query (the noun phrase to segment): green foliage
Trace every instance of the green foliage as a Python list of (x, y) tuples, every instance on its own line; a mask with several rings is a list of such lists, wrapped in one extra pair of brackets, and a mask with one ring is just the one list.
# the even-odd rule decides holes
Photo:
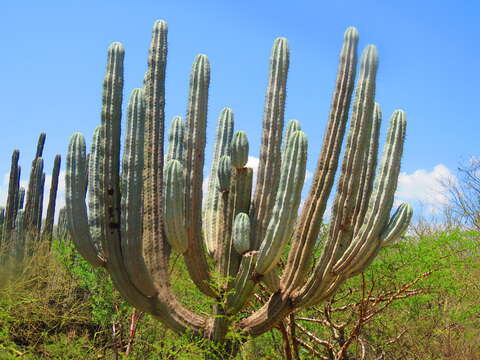
[(128, 312), (129, 307), (114, 288), (110, 278), (103, 268), (93, 268), (80, 256), (71, 242), (64, 242), (58, 241), (53, 244), (58, 258), (61, 264), (74, 278), (75, 282), (88, 298), (91, 308), (92, 320), (100, 325), (107, 326), (112, 323), (120, 320)]
[[(480, 233), (452, 231), (439, 233), (429, 237), (408, 239), (394, 244), (380, 252), (377, 258), (364, 274), (366, 289), (372, 289), (374, 296), (385, 292), (397, 290), (424, 274), (431, 272), (429, 276), (421, 278), (412, 288), (423, 292), (418, 295), (395, 301), (362, 329), (360, 336), (370, 344), (366, 352), (374, 358), (384, 351), (385, 359), (479, 359), (480, 345), (477, 340), (480, 335), (480, 290)], [(94, 270), (78, 255), (70, 243), (56, 240), (51, 251), (37, 250), (31, 260), (15, 276), (14, 281), (0, 283), (0, 359), (86, 359), (114, 359), (114, 340), (111, 333), (112, 323), (127, 331), (131, 310), (113, 288), (111, 282), (102, 270)], [(191, 338), (191, 334), (177, 335), (149, 316), (144, 316), (139, 324), (131, 357), (137, 359), (198, 359), (213, 351), (219, 352), (210, 341)], [(213, 305), (192, 284), (184, 263), (173, 253), (170, 262), (172, 282), (175, 291), (190, 309), (204, 314)], [(275, 329), (246, 343), (236, 359), (282, 359), (282, 335)], [(337, 295), (336, 306), (358, 302), (361, 297), (362, 276), (356, 276), (346, 282)], [(331, 340), (331, 334), (324, 326), (296, 320), (320, 339)], [(341, 321), (355, 314), (350, 312), (334, 314), (334, 321)], [(300, 359), (311, 359), (312, 354), (300, 346)], [(296, 313), (297, 318), (315, 315), (313, 310)], [(357, 344), (351, 347), (352, 359), (361, 350)], [(404, 334), (393, 343), (388, 342), (406, 330)], [(215, 283), (223, 283), (225, 279), (214, 277)], [(238, 335), (229, 331), (227, 338)], [(5, 267), (0, 277), (5, 279)], [(245, 337), (233, 340), (246, 341)]]

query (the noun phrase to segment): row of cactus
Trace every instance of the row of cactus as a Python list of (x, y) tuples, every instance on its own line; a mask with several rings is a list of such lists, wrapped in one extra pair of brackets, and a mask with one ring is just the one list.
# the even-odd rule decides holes
[[(256, 185), (253, 191), (252, 169), (247, 166), (249, 148), (247, 135), (241, 131), (234, 132), (234, 117), (231, 108), (222, 109), (218, 123), (216, 143), (204, 206), (202, 190), (210, 68), (207, 55), (197, 55), (191, 72), (186, 119), (175, 117), (171, 123), (168, 152), (164, 155), (165, 93), (165, 77), (167, 50), (167, 24), (159, 20), (154, 25), (147, 72), (142, 89), (134, 89), (128, 105), (127, 128), (122, 166), (120, 166), (120, 130), (123, 89), (124, 48), (119, 42), (109, 46), (106, 75), (104, 79), (101, 123), (95, 132), (88, 162), (83, 134), (73, 134), (68, 148), (66, 183), (66, 215), (72, 238), (79, 252), (91, 265), (105, 267), (117, 289), (131, 305), (150, 314), (178, 333), (187, 331), (222, 344), (229, 344), (225, 336), (229, 329), (251, 336), (257, 336), (267, 331), (292, 312), (318, 303), (331, 296), (346, 279), (364, 270), (373, 260), (381, 247), (395, 240), (406, 230), (412, 214), (411, 206), (405, 203), (390, 217), (400, 166), (406, 127), (405, 113), (398, 109), (392, 115), (383, 154), (377, 167), (377, 159), (381, 114), (379, 105), (375, 103), (375, 81), (378, 63), (377, 49), (372, 45), (367, 46), (362, 55), (356, 90), (353, 96), (357, 65), (358, 32), (354, 27), (346, 30), (329, 118), (311, 189), (300, 210), (301, 195), (306, 173), (307, 137), (296, 120), (290, 121), (283, 136), (289, 54), (288, 41), (283, 38), (276, 39), (272, 50), (263, 124), (263, 132)], [(191, 279), (201, 292), (217, 301), (211, 317), (196, 314), (177, 301), (170, 284), (169, 257), (172, 250), (182, 255)], [(311, 264), (314, 250), (336, 174), (350, 110), (350, 126), (334, 201), (328, 236), (322, 247), (322, 254), (316, 264)], [(266, 282), (273, 291), (271, 297), (261, 308), (232, 324), (233, 315), (244, 312), (260, 281)], [(290, 250), (283, 273), (278, 275), (280, 257), (288, 243)], [(220, 274), (224, 280), (213, 286), (212, 271)], [(88, 212), (85, 201), (88, 181)]]
[(43, 221), (43, 211), (45, 178), (43, 152), (46, 137), (45, 133), (41, 133), (39, 137), (35, 157), (32, 162), (27, 191), (20, 186), (21, 170), (19, 163), (20, 150), (14, 150), (12, 154), (8, 191), (6, 204), (1, 213), (2, 230), (0, 237), (0, 248), (3, 254), (15, 253), (17, 259), (31, 253), (40, 239), (44, 239), (50, 242), (53, 235), (54, 219), (61, 159), (60, 155), (56, 155), (52, 175), (47, 212), (45, 221)]

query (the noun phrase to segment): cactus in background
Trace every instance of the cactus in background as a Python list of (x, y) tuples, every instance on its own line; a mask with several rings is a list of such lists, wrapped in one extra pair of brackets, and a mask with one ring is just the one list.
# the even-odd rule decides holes
[[(36, 152), (32, 165), (28, 186), (28, 194), (20, 184), (21, 168), (18, 164), (19, 156), (19, 151), (15, 149), (12, 155), (12, 163), (10, 173), (9, 189), (6, 206), (5, 217), (5, 222), (2, 233), (3, 239), (0, 245), (8, 243), (15, 246), (9, 246), (10, 253), (14, 253), (16, 260), (22, 260), (24, 255), (31, 253), (36, 240), (40, 239), (39, 235), (42, 223), (43, 201), (45, 181), (45, 174), (43, 171), (43, 161), (42, 157), (46, 137), (45, 133), (41, 133), (38, 140)], [(53, 170), (46, 224), (44, 231), (45, 235), (49, 234), (50, 239), (52, 232), (58, 184), (58, 179), (60, 168), (60, 155), (56, 156)], [(29, 249), (27, 253), (24, 247), (28, 243)]]
[(12, 155), (8, 191), (7, 200), (5, 210), (5, 214), (3, 226), (3, 235), (2, 242), (6, 247), (10, 243), (11, 233), (13, 229), (15, 224), (16, 208), (16, 200), (18, 197), (19, 187), (19, 168), (18, 164), (19, 158), (19, 150), (14, 150)]
[(66, 210), (65, 206), (59, 210), (57, 224), (54, 231), (54, 235), (57, 239), (64, 240), (68, 240), (69, 233), (68, 228), (68, 224), (66, 216), (67, 216)]
[[(101, 126), (95, 131), (90, 163), (90, 209), (88, 218), (85, 204), (86, 160), (85, 142), (81, 133), (73, 134), (67, 157), (66, 193), (68, 226), (73, 240), (79, 251), (91, 265), (105, 267), (122, 296), (132, 305), (150, 314), (178, 333), (187, 331), (225, 345), (226, 354), (217, 354), (219, 358), (233, 355), (238, 347), (225, 337), (229, 328), (250, 336), (257, 336), (267, 331), (295, 310), (316, 304), (331, 296), (346, 279), (364, 270), (375, 257), (379, 249), (400, 236), (410, 221), (412, 208), (404, 203), (389, 220), (399, 172), (406, 127), (405, 113), (398, 109), (392, 116), (381, 161), (377, 168), (378, 141), (381, 116), (379, 105), (374, 102), (378, 58), (375, 46), (367, 46), (360, 61), (360, 70), (329, 232), (319, 259), (310, 273), (313, 248), (318, 236), (340, 158), (356, 75), (358, 34), (355, 28), (348, 28), (345, 34), (331, 110), (312, 186), (301, 212), (297, 215), (306, 171), (307, 140), (297, 120), (290, 121), (282, 139), (289, 55), (287, 39), (278, 38), (273, 45), (264, 115), (259, 168), (255, 191), (252, 196), (252, 169), (246, 167), (249, 149), (247, 135), (240, 131), (233, 135), (233, 113), (228, 107), (222, 111), (217, 128), (217, 136), (203, 217), (201, 212), (204, 156), (210, 73), (208, 58), (204, 55), (197, 56), (192, 67), (185, 129), (180, 117), (172, 121), (168, 154), (163, 156), (167, 24), (158, 20), (154, 26), (143, 92), (136, 89), (130, 100), (123, 170), (120, 174), (120, 131), (124, 49), (118, 42), (110, 45), (105, 78)], [(170, 247), (183, 255), (190, 277), (199, 290), (216, 301), (211, 319), (194, 313), (178, 302), (170, 286), (168, 259)], [(261, 308), (232, 324), (233, 316), (243, 310), (261, 279), (277, 285), (269, 299)], [(215, 261), (216, 271), (224, 278), (214, 287), (204, 245)], [(291, 247), (283, 274), (278, 276), (276, 271), (282, 252), (290, 240)], [(143, 184), (138, 174), (143, 155)], [(136, 230), (141, 222), (142, 231), (129, 232), (130, 225)], [(144, 147), (137, 146), (143, 134)], [(138, 206), (140, 197), (144, 199), (142, 209)]]
[(36, 221), (37, 233), (40, 234), (41, 230), (42, 223), (43, 207), (44, 194), (46, 175), (47, 174), (43, 173), (42, 176), (39, 189), (37, 195), (36, 203), (37, 207), (36, 213), (37, 213), (36, 217), (37, 219)]
[(23, 209), (24, 205), (25, 197), (25, 189), (24, 187), (20, 187), (17, 200), (17, 214), (18, 212), (18, 211)]
[(23, 222), (27, 233), (35, 233), (38, 231), (39, 211), (40, 201), (43, 196), (42, 182), (43, 172), (43, 160), (42, 158), (46, 135), (43, 131), (39, 136), (37, 144), (36, 154), (32, 164), (28, 185), (28, 188), (26, 196), (25, 209)]
[(57, 154), (54, 161), (54, 167), (53, 167), (51, 183), (49, 195), (49, 200), (48, 204), (46, 217), (45, 224), (42, 235), (45, 240), (51, 242), (52, 238), (55, 211), (59, 177), (61, 161), (61, 155)]

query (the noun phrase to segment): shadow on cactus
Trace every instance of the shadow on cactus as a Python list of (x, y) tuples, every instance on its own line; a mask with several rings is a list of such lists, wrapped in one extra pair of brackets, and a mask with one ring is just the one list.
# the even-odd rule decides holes
[[(128, 107), (125, 147), (122, 161), (120, 157), (120, 130), (123, 87), (123, 69), (124, 49), (120, 43), (113, 43), (108, 50), (107, 71), (104, 79), (101, 124), (95, 131), (88, 164), (84, 137), (78, 133), (73, 135), (68, 149), (66, 185), (67, 217), (72, 238), (78, 250), (91, 265), (105, 267), (119, 292), (133, 306), (150, 314), (178, 333), (190, 333), (224, 345), (233, 355), (238, 347), (226, 338), (228, 330), (251, 338), (266, 332), (293, 311), (319, 303), (331, 296), (346, 279), (363, 271), (373, 260), (381, 247), (395, 240), (406, 230), (412, 214), (411, 206), (403, 203), (390, 218), (400, 167), (406, 124), (404, 111), (397, 110), (392, 115), (382, 157), (377, 167), (378, 142), (381, 114), (379, 105), (374, 102), (378, 56), (375, 46), (368, 45), (362, 54), (355, 95), (353, 91), (356, 74), (358, 33), (354, 27), (346, 30), (329, 118), (312, 186), (300, 212), (299, 208), (305, 176), (307, 153), (307, 138), (298, 121), (290, 121), (282, 138), (289, 57), (288, 42), (283, 38), (276, 39), (272, 50), (263, 123), (263, 131), (257, 180), (253, 192), (251, 168), (246, 167), (249, 149), (247, 135), (240, 131), (234, 133), (233, 111), (228, 108), (223, 109), (218, 122), (216, 143), (207, 194), (202, 209), (202, 191), (210, 67), (207, 55), (197, 55), (191, 72), (186, 119), (175, 117), (170, 130), (168, 152), (164, 152), (164, 133), (165, 75), (167, 51), (167, 24), (158, 20), (154, 26), (144, 87), (133, 91)], [(172, 249), (183, 256), (190, 278), (202, 293), (217, 301), (210, 317), (199, 315), (184, 307), (176, 298), (170, 283), (168, 260)], [(312, 269), (310, 262), (338, 165), (350, 107), (351, 117), (330, 225), (321, 256)], [(267, 283), (273, 294), (262, 307), (233, 322), (246, 307), (260, 281)], [(283, 274), (279, 276), (276, 271), (281, 254), (288, 242), (291, 247)], [(212, 272), (226, 278), (221, 287), (212, 286)], [(88, 213), (85, 202), (88, 181)]]

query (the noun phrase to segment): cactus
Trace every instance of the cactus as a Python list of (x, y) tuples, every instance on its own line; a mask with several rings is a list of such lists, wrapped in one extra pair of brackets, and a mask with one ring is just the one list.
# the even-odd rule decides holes
[(214, 255), (215, 251), (218, 247), (217, 240), (216, 231), (219, 220), (219, 208), (220, 194), (218, 190), (218, 168), (221, 157), (230, 154), (230, 145), (233, 134), (233, 111), (229, 108), (224, 108), (221, 112), (218, 121), (216, 133), (216, 140), (210, 174), (208, 180), (208, 189), (204, 209), (203, 224), (204, 222), (204, 240), (206, 248), (210, 255)]
[(17, 200), (17, 214), (18, 212), (18, 211), (23, 209), (24, 205), (25, 197), (25, 189), (24, 187), (20, 187)]
[(18, 261), (21, 261), (25, 255), (31, 255), (38, 240), (42, 238), (46, 238), (51, 239), (53, 228), (53, 224), (60, 166), (60, 154), (55, 159), (45, 226), (43, 233), (44, 236), (40, 236), (42, 224), (43, 203), (45, 180), (45, 174), (43, 171), (44, 163), (42, 157), (46, 136), (44, 132), (39, 135), (34, 161), (32, 161), (32, 166), (29, 179), (27, 195), (24, 188), (20, 186), (21, 168), (18, 164), (19, 156), (18, 150), (14, 150), (12, 157), (12, 161), (10, 173), (9, 189), (6, 206), (5, 217), (5, 223), (3, 227), (1, 246), (9, 243), (10, 253), (12, 253)]
[[(89, 167), (90, 210), (88, 219), (85, 202), (86, 158), (84, 137), (78, 132), (71, 137), (67, 158), (67, 219), (71, 236), (80, 253), (94, 266), (105, 266), (121, 295), (132, 305), (151, 314), (177, 333), (187, 332), (222, 344), (229, 357), (239, 348), (224, 336), (229, 328), (255, 337), (269, 330), (293, 311), (316, 304), (331, 296), (345, 280), (364, 270), (374, 259), (379, 249), (395, 240), (404, 232), (411, 218), (411, 207), (405, 203), (390, 217), (404, 143), (406, 123), (404, 111), (396, 110), (391, 119), (382, 158), (377, 170), (378, 141), (381, 118), (380, 106), (375, 103), (375, 83), (378, 59), (374, 45), (367, 46), (362, 56), (350, 123), (333, 210), (330, 229), (320, 257), (310, 273), (313, 248), (317, 239), (340, 159), (356, 74), (358, 34), (356, 28), (348, 28), (345, 34), (331, 110), (312, 186), (302, 209), (298, 215), (307, 162), (307, 139), (296, 120), (290, 121), (282, 138), (289, 57), (288, 40), (279, 37), (273, 45), (264, 115), (258, 175), (255, 192), (252, 196), (252, 169), (246, 167), (249, 149), (246, 134), (240, 131), (233, 134), (233, 112), (227, 108), (222, 111), (218, 124), (216, 141), (203, 216), (201, 211), (204, 156), (210, 73), (208, 58), (204, 55), (197, 56), (192, 68), (185, 126), (179, 116), (173, 119), (169, 136), (169, 149), (164, 157), (164, 121), (167, 24), (157, 20), (154, 27), (143, 91), (136, 89), (130, 100), (123, 168), (120, 175), (120, 130), (123, 83), (123, 47), (115, 42), (109, 48), (103, 95), (102, 124), (95, 131)], [(170, 284), (168, 262), (170, 248), (183, 255), (190, 277), (199, 290), (216, 301), (211, 319), (191, 312), (176, 299)], [(276, 290), (260, 309), (233, 323), (233, 316), (244, 310), (258, 282), (266, 279)], [(277, 269), (283, 250), (290, 241), (291, 248), (282, 274), (278, 277)], [(214, 287), (207, 253), (213, 257), (216, 270), (224, 279)], [(143, 184), (138, 175), (143, 155)], [(144, 147), (138, 146), (143, 135)], [(145, 108), (143, 121), (142, 103)]]
[(44, 229), (42, 235), (45, 240), (51, 242), (52, 238), (53, 231), (54, 219), (58, 186), (59, 175), (61, 162), (61, 155), (57, 154), (54, 161), (54, 165), (52, 175), (47, 212)]
[(6, 247), (10, 242), (11, 233), (13, 229), (15, 224), (16, 210), (16, 200), (18, 196), (19, 188), (19, 168), (18, 164), (19, 158), (19, 151), (14, 149), (12, 156), (7, 199), (5, 210), (5, 213), (3, 227), (3, 235), (2, 242)]

